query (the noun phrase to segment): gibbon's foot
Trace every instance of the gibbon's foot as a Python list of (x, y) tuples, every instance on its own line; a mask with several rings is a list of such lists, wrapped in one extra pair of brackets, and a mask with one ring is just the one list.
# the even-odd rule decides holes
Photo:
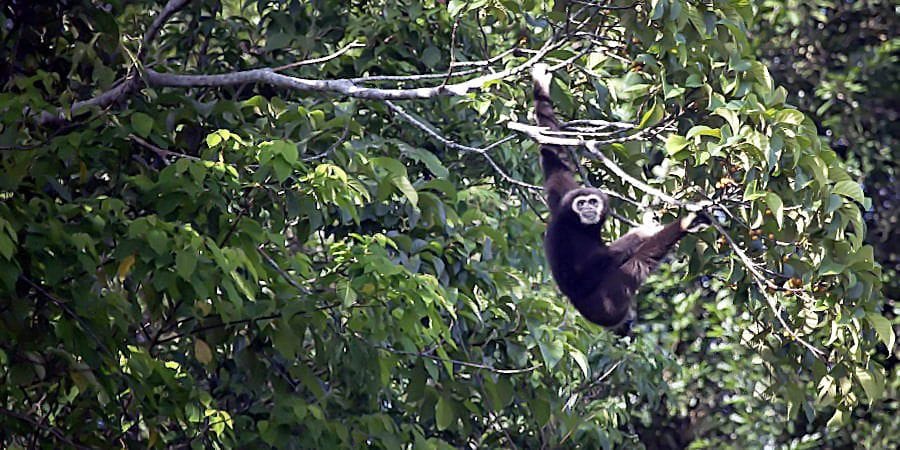
[(681, 219), (681, 226), (684, 231), (689, 233), (693, 233), (701, 231), (709, 227), (710, 225), (710, 219), (705, 214), (690, 212), (688, 215)]

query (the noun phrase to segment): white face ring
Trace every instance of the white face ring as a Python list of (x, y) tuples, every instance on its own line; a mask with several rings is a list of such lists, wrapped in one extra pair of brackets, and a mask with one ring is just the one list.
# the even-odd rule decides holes
[(588, 194), (575, 197), (572, 202), (572, 209), (579, 217), (582, 224), (591, 225), (598, 223), (601, 217), (601, 213), (603, 206), (603, 200), (599, 195), (593, 194)]

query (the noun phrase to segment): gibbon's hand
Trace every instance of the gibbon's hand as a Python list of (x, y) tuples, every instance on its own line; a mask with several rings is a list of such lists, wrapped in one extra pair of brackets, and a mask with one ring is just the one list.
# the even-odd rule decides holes
[(694, 233), (702, 231), (709, 227), (711, 223), (710, 218), (704, 213), (700, 213), (691, 212), (688, 215), (681, 219), (681, 226), (684, 231), (690, 233)]

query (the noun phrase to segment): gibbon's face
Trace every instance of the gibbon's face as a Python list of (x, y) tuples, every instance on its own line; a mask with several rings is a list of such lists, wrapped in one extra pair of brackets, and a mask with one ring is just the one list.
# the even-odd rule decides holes
[(577, 215), (582, 225), (594, 225), (600, 223), (603, 219), (605, 215), (606, 203), (606, 196), (599, 192), (589, 192), (580, 193), (575, 195), (571, 202), (571, 208)]

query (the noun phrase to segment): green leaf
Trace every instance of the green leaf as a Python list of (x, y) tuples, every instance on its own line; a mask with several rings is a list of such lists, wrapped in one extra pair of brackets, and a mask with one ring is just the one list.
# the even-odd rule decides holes
[(131, 115), (131, 125), (133, 130), (141, 137), (146, 138), (151, 134), (154, 122), (152, 117), (144, 113), (137, 112)]
[(749, 201), (757, 199), (766, 196), (765, 192), (759, 192), (757, 188), (757, 180), (754, 179), (745, 185), (745, 190), (743, 196), (744, 201)]
[(585, 378), (589, 378), (590, 370), (589, 364), (587, 358), (583, 352), (578, 349), (574, 347), (570, 347), (569, 354), (580, 368)]
[(0, 232), (0, 256), (3, 256), (6, 260), (11, 260), (15, 252), (15, 245), (11, 238), (4, 233)]
[(429, 68), (433, 68), (439, 64), (441, 60), (441, 54), (439, 49), (433, 46), (428, 46), (424, 51), (421, 59), (424, 64)]
[[(563, 345), (559, 341), (555, 340), (547, 342), (543, 340), (539, 340), (539, 348), (547, 368), (552, 370), (558, 363), (564, 353)], [(548, 334), (543, 337), (546, 338), (554, 338), (553, 334)]]
[(169, 241), (166, 235), (163, 231), (159, 230), (151, 230), (147, 236), (147, 241), (149, 245), (156, 253), (161, 255), (165, 253), (169, 250)]
[(845, 265), (839, 263), (830, 259), (826, 259), (828, 260), (823, 261), (820, 267), (818, 272), (820, 276), (837, 275), (843, 273), (845, 269)]
[(855, 374), (867, 396), (870, 405), (883, 397), (884, 387), (884, 378), (879, 376), (874, 376), (869, 372), (862, 368), (857, 368)]
[(832, 417), (828, 421), (826, 425), (827, 429), (835, 429), (842, 425), (844, 421), (844, 411), (837, 409)]
[(178, 252), (175, 259), (177, 273), (185, 280), (190, 281), (192, 275), (196, 267), (197, 261), (197, 254), (193, 249), (187, 248), (189, 249), (184, 249)]
[(873, 312), (867, 315), (867, 319), (875, 330), (882, 342), (886, 345), (889, 355), (892, 354), (896, 338), (890, 321), (880, 314)]
[(299, 158), (298, 148), (295, 143), (281, 140), (270, 142), (269, 146), (273, 155), (280, 155), (288, 164), (292, 165), (296, 164)]
[(430, 172), (439, 178), (445, 178), (449, 176), (449, 171), (433, 153), (425, 149), (421, 148), (413, 147), (404, 143), (399, 146), (402, 152), (409, 157), (424, 164)]
[(439, 398), (435, 408), (435, 417), (437, 426), (439, 430), (445, 430), (454, 422), (456, 418), (453, 406), (451, 401), (442, 396)]
[(337, 292), (340, 297), (342, 301), (343, 306), (348, 307), (355, 303), (358, 297), (354, 289), (352, 288), (350, 280), (344, 279), (340, 279), (337, 284)]
[(674, 155), (681, 151), (688, 146), (689, 142), (686, 138), (680, 135), (676, 134), (670, 134), (665, 143), (665, 148), (667, 152), (670, 156)]
[(415, 189), (412, 185), (407, 177), (402, 175), (400, 176), (391, 176), (391, 183), (399, 189), (414, 207), (417, 206), (418, 200), (418, 195)]
[(769, 208), (774, 215), (779, 229), (783, 227), (784, 212), (783, 203), (780, 197), (776, 194), (772, 192), (768, 192), (766, 195), (766, 202)]
[(208, 147), (213, 148), (223, 141), (223, 137), (218, 133), (216, 132), (217, 133), (212, 133), (206, 136), (206, 142)]
[(638, 126), (639, 130), (640, 129), (656, 124), (664, 117), (665, 113), (663, 106), (659, 104), (654, 103), (653, 107), (652, 107), (644, 113)]
[(203, 340), (198, 338), (194, 338), (194, 350), (196, 359), (203, 364), (208, 364), (213, 361), (213, 356), (212, 351), (209, 345)]
[(698, 125), (693, 127), (687, 132), (686, 136), (689, 140), (697, 136), (708, 136), (717, 138), (721, 138), (721, 130), (717, 128), (713, 128), (703, 125)]
[(853, 181), (846, 180), (836, 183), (834, 186), (833, 193), (847, 197), (861, 204), (864, 203), (865, 199), (863, 191), (860, 185)]
[(276, 177), (279, 182), (283, 182), (292, 174), (293, 170), (292, 166), (282, 157), (280, 156), (272, 159), (272, 166), (274, 170)]
[(793, 109), (782, 109), (776, 113), (775, 118), (777, 122), (786, 123), (792, 125), (798, 125), (802, 124), (805, 117), (803, 113), (797, 110)]
[(455, 17), (465, 10), (468, 10), (467, 5), (468, 7), (469, 0), (450, 0), (447, 8), (449, 13), (451, 17)]

